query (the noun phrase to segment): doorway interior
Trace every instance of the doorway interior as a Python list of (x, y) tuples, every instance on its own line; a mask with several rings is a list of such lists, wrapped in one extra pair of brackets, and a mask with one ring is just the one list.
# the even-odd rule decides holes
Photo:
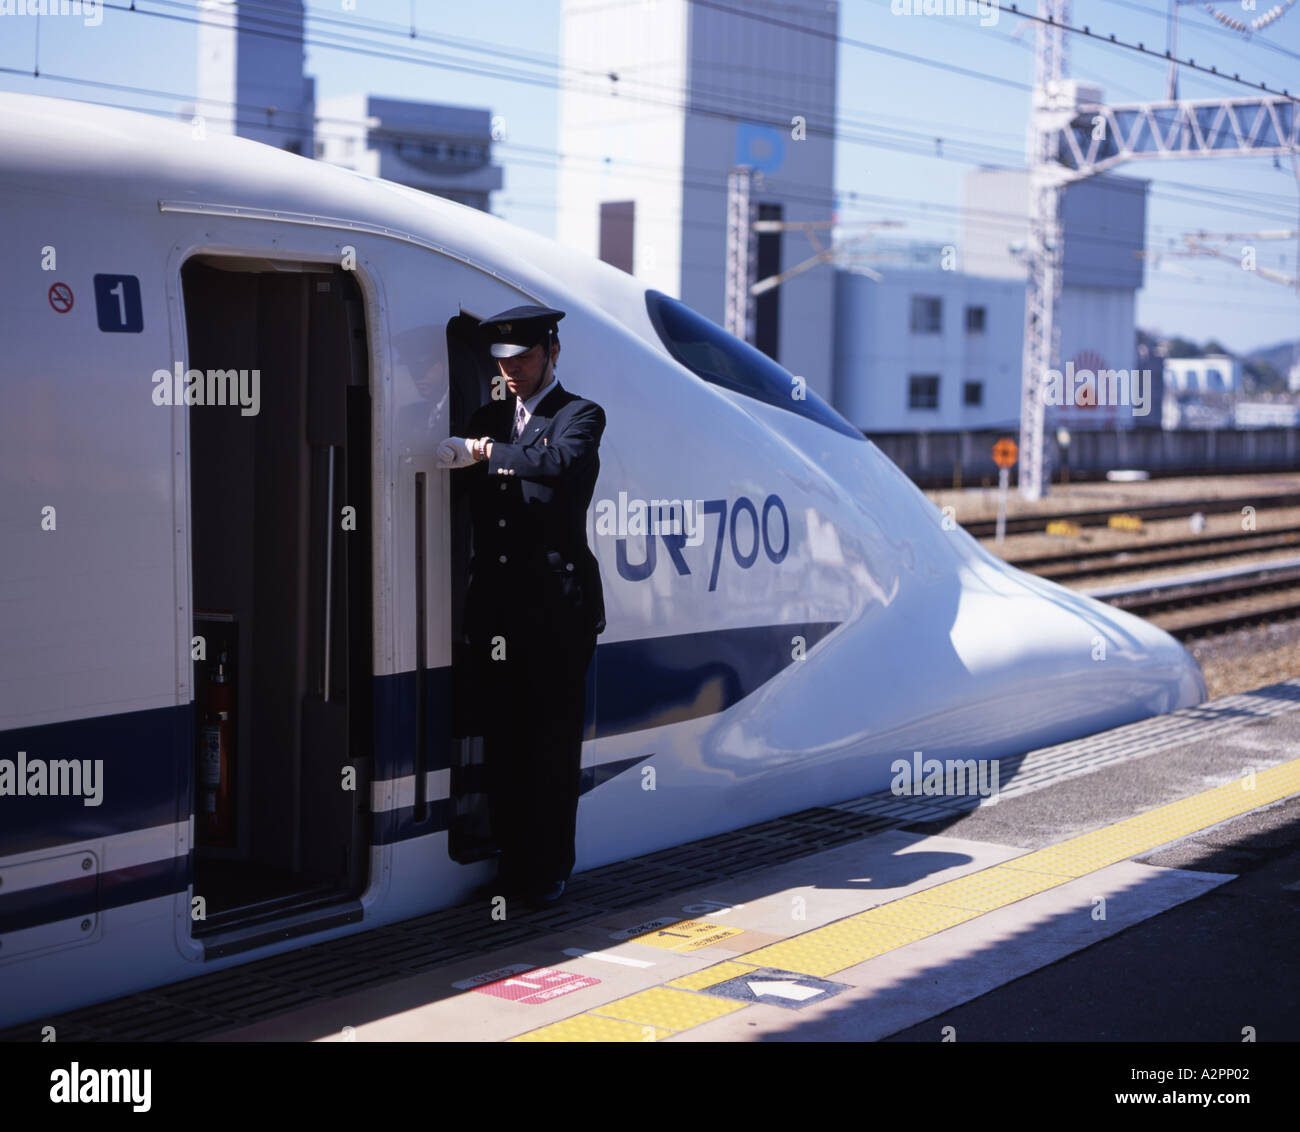
[(371, 519), (372, 432), (368, 341), (361, 291), (352, 273), (322, 265), (203, 254), (187, 261), (181, 272), (190, 371), (204, 376), (202, 391), (188, 407), (192, 603), (195, 619), (195, 837), (193, 893), (205, 902), (205, 917), (192, 923), (196, 938), (236, 927), (248, 931), (359, 896), (367, 881), (370, 779), (373, 761)]

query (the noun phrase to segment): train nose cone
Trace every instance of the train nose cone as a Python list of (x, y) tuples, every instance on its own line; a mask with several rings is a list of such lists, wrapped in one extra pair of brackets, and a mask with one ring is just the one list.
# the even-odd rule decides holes
[[(891, 761), (921, 749), (927, 757), (1004, 757), (1071, 740), (1202, 702), (1206, 691), (1198, 664), (1178, 641), (1149, 623), (1016, 569), (978, 551), (955, 567), (914, 571), (908, 584), (877, 586), (866, 604), (750, 700), (731, 723), (712, 736), (707, 760), (744, 774), (782, 764), (799, 768), (800, 780), (786, 785), (797, 802), (833, 794), (851, 777), (858, 792), (888, 788)], [(838, 769), (853, 766), (841, 779)]]
[(1207, 690), (1198, 664), (1178, 640), (1146, 621), (1073, 591), (998, 563), (995, 574), (977, 569), (986, 585), (965, 585), (949, 639), (973, 676), (982, 670), (1021, 691), (1026, 723), (1036, 723), (1049, 730), (1074, 731), (1052, 742), (1113, 727), (1203, 702)]

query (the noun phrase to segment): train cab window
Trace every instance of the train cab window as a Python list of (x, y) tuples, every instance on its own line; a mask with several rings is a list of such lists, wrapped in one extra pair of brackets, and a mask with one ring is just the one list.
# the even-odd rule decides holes
[(732, 335), (680, 302), (652, 288), (646, 295), (648, 313), (657, 333), (671, 356), (703, 380), (808, 418), (845, 435), (861, 440), (865, 436), (809, 388), (803, 390), (803, 400), (793, 396), (794, 375), (756, 348)]

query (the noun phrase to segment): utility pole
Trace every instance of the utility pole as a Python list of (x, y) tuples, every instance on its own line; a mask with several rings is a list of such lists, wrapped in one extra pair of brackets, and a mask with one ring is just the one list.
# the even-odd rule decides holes
[[(1289, 155), (1300, 184), (1300, 119), (1294, 98), (1286, 94), (1106, 105), (1084, 87), (1065, 79), (1064, 25), (1069, 21), (1069, 0), (1039, 0), (1029, 164), (1029, 226), (1020, 446), (1020, 494), (1027, 499), (1040, 499), (1047, 489), (1045, 462), (1045, 408), (1041, 394), (1047, 371), (1059, 367), (1059, 305), (1064, 245), (1061, 204), (1065, 186), (1137, 159), (1226, 158), (1244, 156)], [(1279, 17), (1280, 7), (1259, 18), (1259, 27)]]
[[(842, 224), (834, 220), (798, 221), (756, 220), (757, 207), (753, 195), (761, 183), (758, 175), (749, 166), (736, 166), (728, 173), (724, 330), (752, 344), (754, 340), (754, 314), (756, 297), (821, 264), (833, 262), (840, 251), (870, 237), (877, 229), (902, 227), (902, 222), (889, 220), (856, 224)], [(783, 233), (788, 231), (803, 231), (814, 249), (812, 256), (775, 275), (757, 280), (757, 234)], [(866, 229), (859, 234), (823, 245), (815, 232), (838, 227)], [(858, 268), (877, 282), (884, 277), (868, 268)]]
[(727, 184), (726, 233), (725, 315), (724, 330), (751, 344), (754, 339), (755, 300), (752, 290), (757, 267), (756, 234), (754, 230), (756, 207), (753, 198), (757, 174), (751, 166), (738, 166), (729, 170)]
[(1068, 173), (1059, 163), (1054, 145), (1060, 130), (1074, 115), (1073, 96), (1064, 83), (1067, 68), (1065, 33), (1060, 25), (1069, 20), (1069, 0), (1039, 0), (1038, 13), (1045, 20), (1037, 25), (1034, 84), (1029, 143), (1029, 223), (1022, 386), (1019, 487), (1022, 497), (1036, 501), (1045, 491), (1045, 409), (1041, 393), (1046, 374), (1059, 360), (1059, 306), (1063, 258), (1062, 196)]

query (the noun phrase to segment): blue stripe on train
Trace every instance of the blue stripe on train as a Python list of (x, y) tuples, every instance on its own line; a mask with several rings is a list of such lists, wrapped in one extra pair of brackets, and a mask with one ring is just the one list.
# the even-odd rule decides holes
[(189, 854), (76, 878), (59, 883), (32, 888), (0, 897), (0, 935), (63, 919), (97, 914), (107, 909), (184, 891), (190, 882), (192, 860)]
[[(587, 674), (584, 740), (661, 727), (725, 710), (766, 683), (792, 662), (792, 639), (798, 634), (809, 650), (839, 623), (822, 622), (719, 630), (600, 644)], [(375, 778), (382, 780), (415, 774), (416, 673), (410, 672), (375, 680)], [(426, 733), (422, 754), (424, 771), (446, 770), (452, 766), (456, 740), (453, 734), (454, 707), (461, 698), (453, 686), (452, 669), (444, 667), (426, 672)]]
[(0, 758), (17, 762), (18, 752), (26, 752), (28, 762), (66, 759), (103, 761), (100, 805), (88, 807), (80, 796), (0, 796), (0, 858), (66, 844), (93, 841), (141, 829), (188, 821), (190, 814), (195, 743), (192, 704), (110, 715), (0, 732)]
[[(192, 791), (194, 736), (192, 704), (0, 732), (0, 758), (14, 759), (23, 750), (30, 759), (104, 759), (102, 804), (88, 808), (80, 797), (0, 797), (0, 857), (88, 841), (189, 820)], [(792, 637), (801, 635), (810, 649), (837, 625), (824, 622), (712, 631), (599, 645), (589, 673), (584, 735), (587, 739), (651, 729), (726, 710), (767, 682), (791, 662)], [(184, 890), (192, 873), (186, 856), (100, 875), (97, 887), (80, 880), (0, 895), (0, 932)], [(387, 779), (414, 774), (416, 673), (376, 678), (374, 690), (376, 779)], [(425, 770), (450, 769), (453, 749), (452, 712), (454, 693), (450, 668), (427, 672)], [(385, 844), (447, 829), (453, 813), (453, 799), (430, 801), (417, 822), (413, 806), (373, 815), (372, 843)], [(583, 793), (649, 757), (647, 753), (583, 771)]]

